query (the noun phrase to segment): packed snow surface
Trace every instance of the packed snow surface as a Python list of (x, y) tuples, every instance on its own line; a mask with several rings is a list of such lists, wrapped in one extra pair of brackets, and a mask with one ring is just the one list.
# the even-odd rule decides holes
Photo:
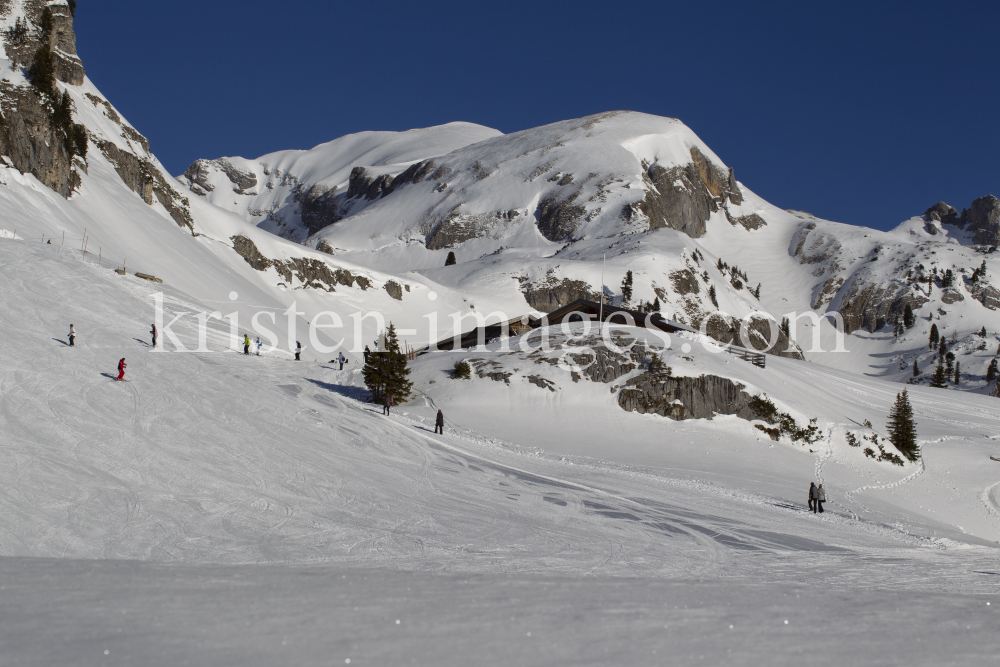
[[(0, 587), (4, 587), (0, 647), (17, 664), (219, 664), (382, 664), (398, 662), (465, 664), (474, 647), (488, 664), (649, 664), (654, 663), (793, 664), (803, 651), (820, 651), (819, 664), (864, 662), (877, 653), (884, 664), (975, 664), (994, 655), (998, 536), (996, 406), (992, 398), (911, 388), (924, 459), (901, 468), (866, 459), (843, 442), (843, 431), (870, 417), (879, 431), (899, 386), (785, 359), (759, 369), (729, 355), (707, 353), (693, 340), (674, 340), (664, 356), (680, 374), (722, 373), (770, 396), (799, 420), (816, 417), (828, 436), (811, 447), (768, 439), (736, 417), (679, 422), (621, 411), (605, 384), (572, 380), (568, 370), (546, 363), (536, 365), (556, 391), (526, 383), (529, 362), (494, 345), (487, 350), (431, 353), (414, 362), (415, 399), (386, 416), (365, 401), (357, 366), (289, 361), (287, 355), (244, 356), (233, 352), (223, 323), (209, 333), (209, 352), (152, 351), (146, 342), (154, 295), (161, 290), (171, 310), (204, 311), (205, 305), (177, 290), (114, 274), (57, 247), (3, 238), (0, 242), (0, 350), (4, 371), (0, 384)], [(472, 354), (518, 369), (509, 384), (487, 378), (451, 381), (446, 369)], [(824, 482), (830, 500), (823, 516), (804, 511), (805, 491), (812, 480)], [(447, 415), (445, 436), (431, 433), (437, 407)], [(899, 608), (908, 621), (887, 634), (884, 623)], [(128, 364), (125, 384), (111, 379), (122, 355)], [(70, 321), (78, 330), (75, 348), (63, 344)], [(188, 342), (198, 335), (189, 323), (177, 335)]]

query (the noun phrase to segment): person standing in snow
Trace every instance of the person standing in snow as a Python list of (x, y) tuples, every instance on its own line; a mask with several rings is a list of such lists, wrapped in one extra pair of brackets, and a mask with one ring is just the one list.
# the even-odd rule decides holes
[(71, 323), (68, 337), (69, 339), (69, 346), (75, 346), (75, 340), (76, 334), (74, 325)]
[(366, 366), (368, 364), (369, 358), (371, 351), (368, 345), (366, 345), (363, 353)]
[(259, 335), (256, 340), (256, 353), (258, 357), (261, 356), (261, 351), (262, 343), (259, 337)]
[(383, 401), (383, 415), (390, 415), (390, 408), (393, 401), (393, 397), (386, 394)]
[(124, 375), (127, 365), (125, 362), (125, 358), (121, 358), (118, 365), (119, 374), (115, 381), (120, 381), (124, 380)]
[(439, 433), (443, 435), (443, 431), (444, 421), (443, 413), (440, 408), (437, 413), (435, 427), (435, 434)]
[(244, 339), (244, 355), (250, 356), (249, 355), (250, 341), (249, 337), (246, 333)]
[(815, 510), (819, 513), (823, 513), (824, 511), (822, 504), (826, 501), (825, 491), (824, 491), (822, 483), (820, 483), (816, 491), (816, 497), (815, 504), (817, 509)]
[(157, 343), (157, 331), (155, 323), (151, 325), (151, 329), (150, 333), (152, 338), (152, 347), (155, 348)]
[(811, 482), (808, 494), (808, 503), (809, 511), (815, 512), (816, 492), (816, 486), (815, 482)]
[(338, 355), (339, 366), (339, 370), (343, 371), (344, 362), (345, 364), (346, 359), (342, 352)]
[(301, 357), (300, 357), (302, 349), (301, 343), (297, 340), (295, 355), (295, 360), (297, 361), (301, 361)]

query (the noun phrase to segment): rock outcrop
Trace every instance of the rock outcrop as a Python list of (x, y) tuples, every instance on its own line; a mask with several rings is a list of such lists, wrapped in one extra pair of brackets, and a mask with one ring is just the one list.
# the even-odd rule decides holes
[(886, 325), (895, 322), (896, 318), (902, 319), (907, 304), (915, 313), (929, 299), (913, 291), (908, 286), (895, 283), (887, 285), (867, 284), (860, 288), (854, 287), (845, 298), (838, 309), (844, 321), (845, 334), (864, 329), (869, 332), (874, 332)]
[(231, 237), (234, 249), (254, 270), (263, 271), (273, 267), (287, 283), (291, 283), (293, 276), (299, 280), (304, 288), (322, 289), (331, 292), (336, 291), (335, 285), (350, 287), (356, 286), (363, 290), (369, 289), (372, 285), (371, 280), (364, 276), (356, 275), (345, 269), (332, 269), (323, 261), (312, 258), (295, 258), (283, 261), (269, 259), (261, 253), (251, 239), (241, 235)]
[(929, 208), (924, 214), (925, 219), (929, 221), (936, 221), (948, 224), (956, 224), (959, 220), (958, 212), (955, 208), (942, 201)]
[(622, 409), (646, 414), (656, 414), (676, 420), (697, 419), (711, 419), (717, 414), (734, 415), (747, 420), (761, 419), (751, 405), (752, 396), (744, 391), (745, 386), (727, 378), (711, 375), (703, 375), (699, 377), (674, 377), (652, 371), (648, 371), (628, 381), (619, 393), (618, 404)]
[[(686, 166), (665, 168), (657, 164), (645, 165), (644, 179), (647, 187), (646, 197), (635, 206), (649, 219), (649, 229), (668, 227), (681, 231), (694, 238), (702, 237), (706, 232), (706, 224), (711, 214), (728, 203), (738, 205), (743, 203), (743, 196), (736, 182), (733, 170), (725, 171), (714, 164), (693, 146), (690, 151), (692, 162)], [(727, 218), (734, 224), (740, 224), (750, 229), (765, 225), (764, 220), (755, 214), (741, 217), (730, 216), (726, 208)], [(622, 215), (629, 220), (634, 214), (635, 208), (626, 207)]]
[(192, 189), (196, 194), (204, 195), (215, 190), (215, 186), (208, 182), (208, 178), (211, 174), (213, 167), (226, 175), (232, 184), (232, 190), (238, 194), (245, 195), (258, 184), (257, 178), (254, 173), (239, 169), (223, 158), (215, 160), (207, 160), (201, 159), (196, 161), (184, 172), (183, 177), (189, 180)]
[(592, 289), (591, 285), (583, 281), (568, 279), (556, 279), (553, 275), (549, 275), (542, 281), (533, 284), (526, 278), (520, 278), (521, 284), (521, 290), (527, 302), (531, 307), (543, 312), (552, 312), (579, 299), (600, 300), (600, 294)]
[(1000, 199), (992, 195), (988, 195), (974, 200), (969, 208), (964, 209), (957, 224), (963, 229), (974, 233), (973, 243), (979, 245), (997, 245), (1000, 241)]
[(33, 87), (14, 86), (5, 81), (0, 81), (0, 111), (3, 115), (0, 131), (0, 154), (9, 158), (12, 165), (23, 173), (30, 173), (46, 186), (67, 199), (79, 183), (79, 176), (74, 172), (72, 162), (61, 133), (52, 123), (51, 114), (44, 99)]
[[(31, 65), (38, 48), (44, 45), (49, 47), (54, 57), (55, 77), (65, 83), (78, 86), (84, 84), (85, 70), (77, 54), (72, 12), (67, 4), (53, 3), (46, 0), (24, 0), (23, 5), (27, 23), (22, 30), (11, 29), (4, 36), (7, 56), (16, 65), (27, 67)], [(42, 15), (47, 7), (51, 12), (53, 24), (47, 35), (43, 33), (40, 26)]]

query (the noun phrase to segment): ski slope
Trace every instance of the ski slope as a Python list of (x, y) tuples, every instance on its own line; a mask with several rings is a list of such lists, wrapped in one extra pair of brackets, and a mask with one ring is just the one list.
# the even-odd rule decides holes
[[(861, 660), (878, 646), (889, 664), (967, 664), (989, 659), (998, 646), (991, 620), (1000, 581), (995, 567), (998, 527), (995, 423), (997, 410), (985, 396), (969, 407), (944, 404), (933, 389), (912, 390), (926, 465), (897, 468), (860, 459), (833, 435), (820, 451), (757, 439), (740, 419), (677, 422), (620, 411), (604, 385), (568, 382), (558, 367), (545, 371), (560, 391), (482, 379), (451, 381), (444, 373), (463, 352), (427, 354), (413, 365), (417, 398), (386, 417), (364, 401), (357, 368), (288, 361), (286, 356), (245, 357), (229, 350), (227, 330), (211, 331), (208, 353), (152, 352), (145, 342), (155, 286), (42, 245), (0, 238), (0, 368), (0, 580), (7, 602), (0, 604), (0, 647), (19, 664), (175, 664), (183, 659), (209, 663), (384, 664), (414, 657), (418, 663), (467, 664), (461, 646), (484, 650), (486, 664), (609, 664), (654, 662), (654, 650), (694, 664), (700, 655), (721, 664), (793, 664), (801, 650), (823, 649), (819, 664)], [(860, 412), (875, 419), (886, 414), (897, 385), (854, 379), (839, 371), (783, 360), (763, 371), (738, 360), (681, 351), (701, 373), (727, 366), (732, 376), (764, 390), (786, 409), (818, 417), (827, 429)], [(815, 478), (829, 488), (828, 512), (818, 517), (803, 510), (805, 490)], [(914, 627), (883, 635), (880, 622), (901, 606)], [(179, 291), (166, 291), (172, 307), (202, 310), (205, 305)], [(431, 433), (435, 405), (449, 418), (444, 437)], [(126, 357), (128, 384), (110, 379), (121, 356)], [(71, 321), (79, 332), (75, 349), (61, 343)], [(60, 628), (59, 640), (40, 642), (42, 628)], [(809, 386), (823, 385), (825, 397), (809, 398)], [(732, 627), (732, 641), (714, 641)]]

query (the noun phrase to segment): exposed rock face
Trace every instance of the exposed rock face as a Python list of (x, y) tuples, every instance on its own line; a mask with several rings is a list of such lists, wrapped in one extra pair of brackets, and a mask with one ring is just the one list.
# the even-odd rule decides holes
[(255, 174), (237, 168), (226, 159), (208, 160), (201, 159), (194, 162), (182, 175), (191, 182), (192, 190), (197, 194), (203, 195), (214, 190), (215, 186), (209, 183), (207, 179), (211, 172), (211, 168), (215, 167), (226, 175), (233, 185), (233, 191), (239, 194), (247, 194), (247, 191), (257, 186), (257, 178)]
[(946, 288), (943, 292), (941, 299), (942, 303), (949, 304), (964, 301), (964, 297), (959, 290), (951, 288)]
[(590, 285), (584, 281), (568, 279), (557, 280), (554, 276), (549, 275), (544, 281), (532, 285), (526, 278), (521, 278), (521, 289), (529, 305), (537, 310), (544, 312), (552, 312), (578, 299), (600, 300), (600, 294), (593, 291)]
[(81, 61), (77, 55), (75, 33), (73, 27), (73, 18), (67, 5), (49, 5), (48, 0), (25, 0), (23, 4), (26, 17), (29, 23), (29, 30), (22, 36), (10, 35), (5, 39), (7, 56), (17, 65), (29, 67), (33, 60), (36, 50), (43, 45), (43, 35), (37, 27), (44, 9), (48, 6), (53, 15), (53, 27), (46, 42), (55, 57), (55, 75), (58, 80), (71, 85), (82, 85), (84, 81), (85, 71)]
[(990, 310), (997, 310), (1000, 306), (1000, 290), (987, 283), (979, 282), (971, 286), (971, 294), (974, 299), (978, 301), (985, 307)]
[(304, 193), (300, 187), (296, 187), (295, 198), (300, 203), (302, 223), (306, 226), (309, 236), (334, 223), (346, 217), (346, 211), (343, 209), (341, 199), (337, 197), (337, 186), (328, 189), (320, 184), (317, 184)]
[(924, 216), (928, 221), (938, 221), (947, 224), (956, 224), (959, 220), (957, 210), (953, 207), (944, 202), (939, 202), (925, 211)]
[(23, 173), (30, 173), (45, 185), (62, 196), (68, 198), (78, 182), (78, 177), (73, 171), (69, 154), (65, 147), (61, 132), (52, 125), (49, 111), (42, 97), (34, 88), (13, 86), (5, 81), (0, 81), (0, 108), (3, 114), (3, 122), (0, 126), (0, 154), (8, 156), (14, 167)]
[[(778, 323), (763, 317), (750, 319), (749, 325), (734, 317), (717, 312), (697, 316), (692, 322), (692, 326), (705, 332), (708, 336), (721, 343), (738, 347), (746, 347), (741, 330), (745, 325), (747, 330), (745, 336), (750, 344), (750, 349), (772, 355), (802, 360), (804, 357), (799, 347), (780, 330)], [(772, 338), (776, 343), (771, 345)]]
[(1000, 200), (991, 194), (974, 200), (969, 208), (963, 210), (959, 224), (964, 229), (975, 233), (973, 243), (981, 245), (997, 245), (1000, 240)]
[[(692, 294), (696, 295), (700, 293), (700, 286), (698, 278), (692, 270), (687, 269), (672, 272), (669, 275), (674, 291), (683, 296), (684, 295)], [(667, 299), (664, 293), (664, 299)]]
[(580, 221), (586, 216), (586, 208), (582, 205), (576, 203), (578, 196), (576, 192), (564, 198), (552, 197), (540, 202), (537, 213), (537, 225), (541, 234), (550, 241), (558, 242), (572, 240)]
[(355, 275), (344, 269), (331, 269), (325, 262), (310, 258), (295, 258), (285, 261), (269, 259), (261, 253), (251, 239), (241, 235), (231, 237), (234, 250), (252, 267), (261, 272), (273, 267), (288, 283), (292, 281), (293, 276), (303, 283), (303, 287), (321, 289), (331, 292), (336, 291), (334, 286), (339, 284), (346, 287), (359, 286), (363, 291), (371, 287), (371, 281), (367, 277)]
[(454, 210), (448, 214), (443, 222), (437, 225), (425, 241), (426, 247), (431, 250), (450, 248), (454, 247), (466, 241), (483, 236), (488, 231), (499, 228), (516, 220), (522, 214), (518, 210), (498, 211), (482, 214), (468, 214)]
[(170, 185), (151, 161), (120, 149), (115, 144), (95, 138), (94, 141), (128, 187), (150, 205), (154, 204), (154, 198), (163, 206), (178, 225), (194, 231), (194, 222), (189, 209), (190, 201)]
[(929, 300), (921, 295), (913, 293), (907, 286), (895, 284), (884, 286), (869, 284), (860, 289), (854, 289), (840, 306), (839, 311), (844, 321), (845, 333), (849, 333), (862, 329), (873, 332), (890, 323), (894, 322), (897, 316), (902, 319), (906, 305), (909, 304), (914, 312)]
[(391, 298), (402, 301), (402, 293), (403, 295), (402, 287), (397, 281), (390, 280), (385, 283), (384, 288)]
[(744, 391), (745, 386), (719, 376), (705, 375), (698, 377), (672, 377), (648, 371), (628, 381), (619, 394), (618, 403), (623, 410), (644, 413), (655, 413), (675, 420), (696, 419), (711, 419), (717, 414), (734, 415), (747, 420), (760, 419), (759, 415), (750, 407), (751, 396)]
[[(691, 150), (692, 162), (686, 166), (665, 168), (657, 164), (647, 167), (644, 176), (647, 183), (647, 194), (637, 206), (649, 220), (650, 229), (669, 227), (685, 233), (694, 238), (702, 237), (706, 232), (706, 224), (711, 214), (729, 202), (737, 205), (742, 204), (743, 198), (732, 169), (725, 171), (711, 162), (694, 146)], [(727, 209), (727, 216), (732, 224), (740, 224), (751, 230), (765, 224), (762, 218), (754, 214), (741, 217), (730, 216)], [(633, 214), (627, 209), (622, 214), (629, 220)]]
[[(580, 367), (580, 374), (595, 382), (610, 383), (638, 368), (636, 355), (626, 355), (614, 353), (605, 346), (594, 346), (589, 348), (589, 354), (572, 354), (568, 355), (571, 360)], [(621, 340), (613, 339), (614, 344), (624, 347), (627, 343)]]

